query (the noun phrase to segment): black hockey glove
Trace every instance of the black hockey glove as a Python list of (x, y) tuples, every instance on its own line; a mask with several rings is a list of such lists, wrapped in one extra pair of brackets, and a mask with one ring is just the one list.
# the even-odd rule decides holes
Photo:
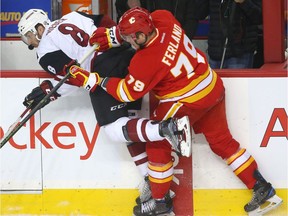
[[(31, 104), (32, 104), (31, 110), (32, 109), (46, 96), (46, 95), (50, 93), (50, 92), (53, 87), (52, 83), (48, 80), (44, 80), (40, 85), (32, 90), (31, 93), (26, 96), (24, 100), (23, 105), (27, 107)], [(42, 108), (48, 104), (51, 103), (49, 102), (55, 100), (62, 95), (55, 93), (47, 100), (46, 101), (41, 108)]]

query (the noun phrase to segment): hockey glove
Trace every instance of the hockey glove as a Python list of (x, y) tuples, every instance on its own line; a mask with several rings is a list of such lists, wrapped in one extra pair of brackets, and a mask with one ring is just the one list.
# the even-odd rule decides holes
[[(46, 95), (50, 93), (50, 92), (53, 87), (52, 83), (48, 80), (44, 80), (40, 85), (32, 90), (31, 93), (26, 96), (24, 100), (23, 105), (27, 107), (32, 104), (31, 110), (32, 109), (46, 96)], [(48, 104), (51, 103), (49, 102), (55, 100), (62, 95), (59, 95), (61, 94), (56, 93), (55, 93), (48, 99), (47, 99), (41, 108), (42, 108)]]
[(79, 66), (80, 66), (78, 62), (75, 60), (70, 61), (67, 65), (65, 65), (63, 69), (63, 73), (64, 77), (68, 72), (69, 74), (70, 67), (74, 65)]
[(99, 77), (98, 73), (91, 73), (85, 70), (77, 65), (72, 65), (69, 69), (69, 73), (70, 73), (73, 80), (74, 85), (76, 85), (80, 87), (84, 87), (87, 90), (93, 92), (96, 88), (100, 81), (100, 77)]
[[(64, 76), (68, 73), (70, 73), (70, 70), (71, 66), (75, 65), (80, 67), (80, 64), (75, 60), (70, 61), (67, 65), (64, 66), (64, 67), (62, 71), (63, 72), (57, 75)], [(79, 87), (81, 87), (81, 84), (79, 84), (79, 81), (71, 76), (71, 77), (66, 80), (65, 83), (71, 85)]]
[(92, 46), (95, 44), (97, 44), (98, 45), (97, 50), (101, 52), (108, 50), (110, 48), (115, 47), (119, 47), (123, 41), (116, 26), (114, 26), (110, 28), (101, 27), (97, 28), (92, 35), (89, 40), (90, 45)]

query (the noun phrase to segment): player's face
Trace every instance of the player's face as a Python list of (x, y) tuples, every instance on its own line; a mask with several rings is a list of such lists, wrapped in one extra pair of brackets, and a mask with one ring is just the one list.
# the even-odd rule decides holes
[(39, 40), (37, 39), (36, 34), (35, 34), (30, 31), (28, 32), (24, 35), (21, 36), (23, 42), (27, 44), (28, 45), (32, 45), (34, 47), (38, 47), (39, 45)]
[(139, 32), (135, 34), (125, 35), (121, 35), (122, 39), (131, 44), (131, 46), (135, 48), (136, 50), (140, 48), (144, 47), (145, 44), (147, 40), (147, 36), (143, 33), (141, 32)]
[(125, 39), (123, 38), (126, 42), (130, 43), (133, 48), (137, 50), (140, 48), (138, 44), (136, 43), (136, 39), (132, 39), (134, 38), (130, 36), (126, 36)]

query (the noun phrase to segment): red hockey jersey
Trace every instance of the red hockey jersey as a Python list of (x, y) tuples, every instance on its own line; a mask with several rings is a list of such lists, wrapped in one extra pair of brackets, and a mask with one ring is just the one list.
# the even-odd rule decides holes
[(210, 93), (214, 87), (217, 79), (217, 75), (209, 66), (206, 58), (204, 54), (196, 48), (185, 34), (184, 30), (180, 26), (179, 22), (175, 19), (173, 15), (166, 11), (158, 10), (151, 14), (156, 30), (157, 34), (144, 48), (137, 51), (130, 63), (129, 69), (129, 73), (124, 79), (114, 78), (109, 78), (106, 86), (107, 92), (120, 101), (133, 101), (143, 96), (151, 90), (155, 93), (156, 97), (162, 101), (175, 101), (193, 103), (201, 99)]

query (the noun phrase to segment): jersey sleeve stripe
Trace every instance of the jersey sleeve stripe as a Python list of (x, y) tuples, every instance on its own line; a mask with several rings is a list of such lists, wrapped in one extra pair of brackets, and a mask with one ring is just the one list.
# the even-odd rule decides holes
[(117, 97), (123, 102), (131, 102), (136, 100), (131, 96), (131, 94), (129, 92), (129, 88), (128, 90), (127, 86), (125, 82), (125, 79), (122, 79), (119, 83), (117, 87)]
[(125, 92), (127, 96), (129, 101), (135, 101), (135, 100), (131, 95), (128, 88), (127, 87), (126, 82), (124, 82), (123, 85), (124, 92)]
[(122, 79), (119, 83), (117, 87), (117, 95), (119, 99), (123, 102), (128, 102), (128, 98), (126, 96), (123, 91), (123, 87), (122, 87), (124, 80)]

